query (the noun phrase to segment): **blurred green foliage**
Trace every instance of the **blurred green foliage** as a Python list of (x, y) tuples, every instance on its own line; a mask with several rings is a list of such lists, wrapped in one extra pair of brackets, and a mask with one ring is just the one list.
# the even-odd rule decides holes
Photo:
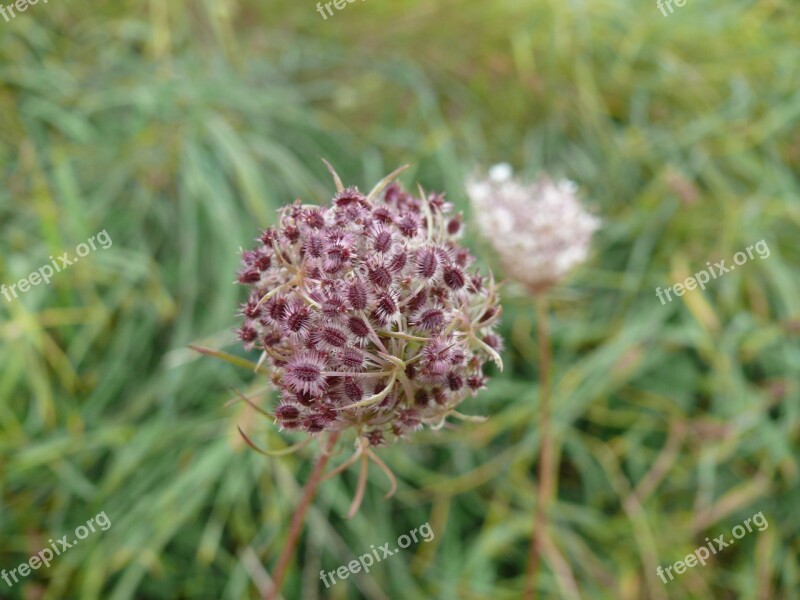
[[(9, 569), (103, 510), (113, 527), (97, 533), (11, 589), (0, 581), (0, 598), (40, 599), (253, 598), (275, 560), (315, 450), (268, 460), (245, 448), (235, 429), (238, 423), (261, 445), (276, 449), (293, 443), (241, 403), (226, 407), (234, 386), (268, 405), (267, 380), (189, 351), (192, 341), (243, 355), (232, 340), (242, 290), (233, 285), (239, 250), (272, 221), (278, 206), (295, 198), (325, 202), (334, 188), (319, 157), (329, 158), (347, 182), (365, 188), (403, 162), (413, 167), (402, 179), (440, 190), (466, 211), (463, 177), (477, 167), (506, 159), (530, 175), (543, 169), (578, 180), (590, 204), (605, 219), (590, 263), (554, 296), (556, 430), (563, 467), (551, 527), (586, 599), (800, 598), (800, 276), (800, 181), (800, 9), (790, 0), (690, 2), (666, 18), (652, 2), (535, 0), (356, 2), (324, 22), (311, 2), (121, 0), (113, 3), (42, 2), (0, 27), (0, 283), (11, 284), (105, 228), (114, 242), (11, 303), (0, 297), (0, 568)], [(537, 373), (530, 299), (509, 284), (505, 299), (506, 370), (465, 411), (492, 417), (486, 423), (415, 435), (410, 442), (380, 451), (401, 482), (396, 497), (383, 501), (388, 484), (376, 469), (359, 515), (344, 519), (355, 485), (355, 469), (321, 487), (285, 598), (515, 599), (521, 594), (535, 495)], [(327, 591), (317, 576), (428, 521), (436, 536)], [(663, 307), (653, 293), (764, 238), (772, 253)], [(655, 572), (760, 511), (771, 524), (664, 586)], [(550, 569), (544, 569), (547, 597), (561, 597)]]

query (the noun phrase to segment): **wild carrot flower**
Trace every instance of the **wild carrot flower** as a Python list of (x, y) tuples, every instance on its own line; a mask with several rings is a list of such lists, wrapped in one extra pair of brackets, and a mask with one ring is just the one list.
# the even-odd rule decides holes
[(553, 181), (545, 177), (532, 184), (526, 184), (513, 177), (511, 167), (505, 163), (493, 167), (486, 178), (471, 178), (467, 183), (467, 190), (476, 214), (476, 220), (482, 233), (495, 249), (505, 271), (513, 279), (523, 284), (533, 293), (540, 293), (564, 279), (573, 268), (586, 260), (592, 235), (600, 227), (600, 220), (586, 211), (578, 200), (576, 184), (568, 180)]
[(468, 180), (467, 188), (481, 231), (494, 248), (506, 273), (532, 293), (536, 310), (539, 359), (539, 421), (540, 443), (537, 498), (530, 555), (526, 578), (525, 599), (535, 597), (539, 561), (548, 536), (546, 526), (548, 505), (554, 492), (558, 469), (555, 439), (550, 427), (550, 377), (551, 354), (546, 291), (564, 279), (571, 270), (586, 259), (592, 235), (600, 226), (599, 219), (585, 211), (577, 196), (577, 186), (569, 180), (553, 181), (545, 177), (532, 184), (525, 184), (513, 177), (510, 165), (500, 164), (492, 168), (486, 178)]
[(391, 441), (426, 424), (438, 428), (468, 395), (473, 395), (487, 383), (482, 367), (490, 358), (500, 364), (499, 352), (502, 342), (493, 330), (501, 314), (494, 282), (475, 271), (471, 254), (457, 242), (462, 222), (441, 194), (411, 194), (386, 178), (367, 196), (354, 187), (344, 188), (335, 172), (338, 191), (329, 204), (318, 206), (296, 202), (280, 210), (277, 226), (263, 232), (255, 249), (243, 252), (238, 281), (250, 288), (249, 298), (240, 311), (244, 320), (238, 335), (247, 348), (262, 351), (262, 361), (271, 365), (272, 381), (281, 394), (274, 416), (281, 428), (315, 433), (355, 429), (363, 444), (376, 445)]

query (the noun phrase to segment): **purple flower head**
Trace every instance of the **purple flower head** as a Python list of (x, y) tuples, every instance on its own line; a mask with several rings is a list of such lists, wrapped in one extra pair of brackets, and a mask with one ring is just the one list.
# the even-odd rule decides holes
[(357, 428), (368, 445), (386, 444), (423, 426), (440, 426), (464, 399), (485, 386), (484, 364), (491, 360), (499, 364), (502, 341), (494, 330), (501, 312), (494, 282), (472, 269), (473, 257), (456, 239), (461, 232), (461, 220), (441, 193), (413, 195), (396, 183), (382, 181), (370, 194), (342, 186), (329, 204), (314, 207), (297, 201), (281, 210), (276, 226), (261, 233), (257, 247), (243, 253), (238, 279), (251, 293), (239, 310), (244, 322), (238, 334), (246, 348), (263, 351), (262, 359), (282, 397), (273, 414), (281, 428), (302, 430), (310, 434)]

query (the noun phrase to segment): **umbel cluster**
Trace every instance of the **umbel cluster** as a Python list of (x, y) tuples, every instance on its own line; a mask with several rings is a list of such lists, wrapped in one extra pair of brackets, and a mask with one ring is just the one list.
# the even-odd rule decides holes
[(472, 266), (472, 254), (457, 242), (463, 224), (441, 194), (409, 193), (396, 183), (379, 185), (367, 196), (355, 188), (344, 189), (336, 176), (338, 191), (329, 206), (303, 205), (299, 200), (280, 211), (277, 226), (264, 231), (254, 249), (244, 252), (238, 282), (250, 287), (249, 299), (242, 307), (243, 323), (238, 333), (246, 348), (262, 350), (261, 364), (267, 364), (281, 397), (273, 415), (282, 429), (319, 433), (353, 428), (371, 446), (391, 441), (426, 424), (439, 428), (458, 405), (485, 385), (484, 364), (491, 359), (500, 364), (501, 338), (493, 331), (501, 312), (493, 279), (481, 276)]

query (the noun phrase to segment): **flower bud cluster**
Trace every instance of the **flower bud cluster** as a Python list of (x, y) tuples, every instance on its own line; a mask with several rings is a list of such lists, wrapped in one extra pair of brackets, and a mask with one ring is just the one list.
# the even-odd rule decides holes
[(487, 380), (482, 368), (489, 358), (500, 363), (501, 338), (492, 331), (502, 313), (493, 281), (481, 276), (472, 268), (473, 256), (456, 241), (463, 225), (442, 195), (421, 193), (418, 198), (394, 183), (381, 192), (379, 187), (368, 197), (354, 188), (341, 188), (328, 206), (295, 203), (280, 210), (277, 226), (264, 231), (254, 249), (244, 252), (238, 281), (250, 288), (249, 300), (242, 307), (243, 324), (237, 333), (247, 349), (260, 349), (263, 361), (271, 366), (272, 380), (281, 395), (273, 414), (283, 429), (315, 433), (353, 428), (372, 445), (382, 444), (428, 424), (437, 428), (467, 396), (483, 388)]

